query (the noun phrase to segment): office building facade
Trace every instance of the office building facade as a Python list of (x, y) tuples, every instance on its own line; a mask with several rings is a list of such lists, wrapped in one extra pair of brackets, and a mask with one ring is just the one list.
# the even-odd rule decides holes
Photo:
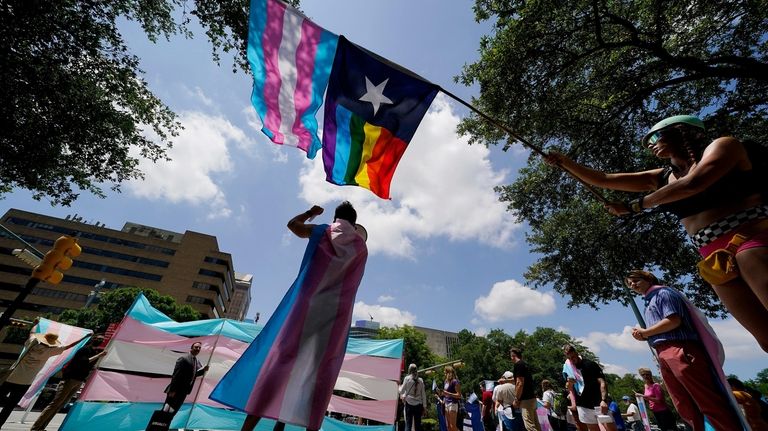
[[(155, 289), (161, 294), (172, 296), (180, 304), (187, 304), (202, 314), (202, 319), (223, 317), (228, 311), (236, 289), (235, 274), (231, 255), (219, 250), (215, 236), (189, 231), (178, 233), (133, 223), (126, 223), (122, 230), (113, 230), (99, 224), (84, 223), (81, 217), (56, 218), (11, 208), (0, 220), (3, 226), (43, 253), (49, 250), (57, 238), (63, 235), (76, 237), (83, 250), (70, 269), (66, 271), (62, 282), (55, 286), (41, 281), (16, 312), (16, 317), (32, 317), (49, 313), (57, 315), (67, 309), (83, 308), (95, 285), (101, 284), (101, 290), (132, 286)], [(0, 232), (0, 309), (6, 308), (16, 297), (29, 278), (32, 268), (11, 254), (13, 250), (25, 246), (6, 232)]]
[(252, 285), (253, 274), (244, 274), (235, 272), (235, 287), (230, 304), (224, 316), (227, 318), (240, 321), (245, 321), (246, 319), (251, 300), (250, 290)]

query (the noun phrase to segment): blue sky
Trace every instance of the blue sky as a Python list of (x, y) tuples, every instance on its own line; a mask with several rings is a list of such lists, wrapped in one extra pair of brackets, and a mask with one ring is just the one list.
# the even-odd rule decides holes
[[(152, 45), (134, 25), (122, 26), (132, 49), (141, 58), (146, 80), (154, 92), (177, 113), (185, 128), (169, 153), (172, 162), (142, 164), (147, 180), (125, 184), (121, 194), (110, 193), (106, 200), (84, 194), (70, 209), (32, 200), (27, 191), (16, 191), (1, 201), (1, 205), (61, 217), (76, 213), (88, 221), (98, 221), (118, 230), (127, 220), (175, 231), (191, 230), (217, 236), (221, 250), (232, 254), (236, 271), (254, 274), (250, 318), (257, 312), (267, 319), (295, 277), (306, 241), (293, 237), (284, 226), (290, 218), (317, 203), (330, 212), (340, 200), (350, 200), (358, 209), (360, 222), (368, 228), (370, 254), (366, 273), (357, 297), (354, 319), (368, 319), (370, 314), (384, 325), (410, 324), (453, 331), (468, 329), (481, 334), (498, 327), (512, 334), (521, 329), (531, 332), (538, 326), (559, 328), (582, 340), (597, 353), (610, 372), (633, 372), (640, 366), (653, 365), (647, 346), (632, 339), (629, 330), (635, 323), (631, 312), (619, 304), (568, 309), (566, 300), (548, 288), (537, 290), (526, 288), (522, 273), (534, 260), (524, 239), (526, 227), (516, 223), (492, 190), (494, 186), (511, 182), (529, 154), (520, 146), (508, 151), (469, 145), (454, 130), (466, 110), (442, 94), (436, 99), (405, 154), (392, 183), (392, 200), (383, 201), (364, 189), (334, 186), (324, 182), (320, 156), (310, 162), (299, 149), (275, 146), (260, 133), (260, 123), (249, 103), (251, 80), (245, 73), (232, 74), (229, 59), (225, 57), (220, 68), (211, 61), (210, 48), (199, 30), (193, 40), (178, 38)], [(471, 1), (339, 0), (303, 0), (302, 10), (320, 25), (406, 67), (468, 100), (477, 90), (452, 83), (463, 65), (476, 60), (480, 37), (492, 30), (487, 23), (475, 24)], [(726, 372), (752, 379), (765, 365), (765, 356), (745, 331), (731, 319), (712, 322), (727, 347)], [(317, 219), (318, 223), (331, 221), (328, 212)]]

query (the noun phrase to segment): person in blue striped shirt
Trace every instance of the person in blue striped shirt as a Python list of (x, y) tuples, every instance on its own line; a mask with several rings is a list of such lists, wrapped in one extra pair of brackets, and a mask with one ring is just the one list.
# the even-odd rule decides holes
[(698, 330), (707, 324), (702, 314), (675, 289), (661, 285), (656, 276), (649, 272), (641, 270), (633, 270), (628, 273), (625, 280), (630, 289), (643, 296), (645, 303), (645, 312), (646, 328), (634, 327), (632, 335), (635, 339), (649, 342), (656, 351), (663, 380), (678, 412), (682, 418), (692, 426), (694, 431), (705, 431), (704, 416), (718, 430), (743, 430), (742, 423), (719, 379), (715, 367), (720, 364), (705, 348), (703, 340), (708, 338), (718, 342), (708, 331)]

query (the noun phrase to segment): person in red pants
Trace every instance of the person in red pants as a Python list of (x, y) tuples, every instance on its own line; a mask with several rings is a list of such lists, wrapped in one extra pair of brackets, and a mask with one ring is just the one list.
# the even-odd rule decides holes
[(712, 357), (705, 347), (705, 341), (719, 342), (705, 330), (706, 319), (676, 290), (659, 284), (658, 279), (651, 273), (640, 270), (632, 270), (624, 279), (631, 290), (644, 296), (646, 328), (634, 328), (632, 334), (635, 339), (649, 342), (656, 351), (663, 379), (680, 416), (693, 427), (694, 431), (705, 431), (704, 418), (706, 417), (715, 429), (736, 431), (745, 429), (738, 410), (732, 403), (727, 382), (722, 382), (719, 377), (723, 372), (714, 367), (720, 367), (719, 359)]

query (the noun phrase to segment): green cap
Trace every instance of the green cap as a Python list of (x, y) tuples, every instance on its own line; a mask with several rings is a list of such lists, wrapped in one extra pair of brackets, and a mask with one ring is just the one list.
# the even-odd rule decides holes
[(642, 139), (641, 143), (645, 146), (651, 135), (658, 131), (677, 124), (685, 124), (705, 130), (705, 127), (703, 121), (697, 117), (690, 115), (679, 115), (675, 116), (669, 117), (655, 124), (646, 134)]

